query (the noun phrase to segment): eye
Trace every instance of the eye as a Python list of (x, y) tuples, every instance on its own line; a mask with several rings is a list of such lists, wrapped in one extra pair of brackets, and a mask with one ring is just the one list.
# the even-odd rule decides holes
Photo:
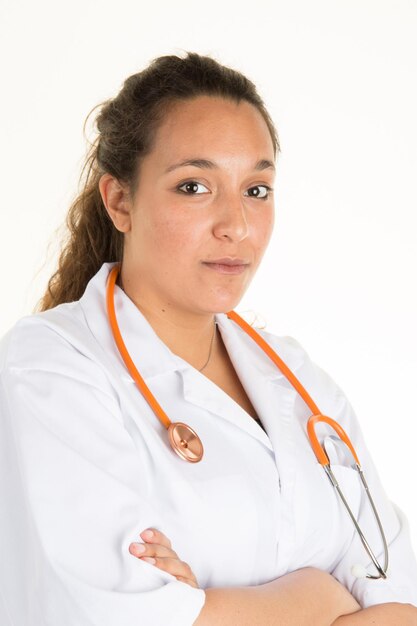
[[(196, 193), (187, 193), (191, 190), (193, 190), (193, 192), (195, 192), (198, 187), (198, 186), (205, 187), (202, 184), (192, 180), (191, 181), (187, 181), (178, 186), (177, 189), (181, 192), (179, 193), (184, 193), (187, 195), (197, 195)], [(188, 191), (182, 191), (181, 187), (186, 187)]]
[[(188, 195), (202, 195), (196, 193), (199, 186), (206, 188), (205, 186), (198, 182), (193, 180), (191, 180), (183, 183), (177, 187), (178, 192)], [(255, 195), (251, 195), (249, 196), (258, 199), (266, 200), (269, 199), (269, 196), (273, 189), (267, 185), (257, 185), (250, 188), (250, 190), (258, 190), (258, 191)], [(261, 195), (262, 192), (258, 192), (262, 188), (267, 191)], [(181, 190), (185, 186), (186, 191)]]
[(262, 188), (266, 189), (266, 194), (262, 195), (260, 195), (259, 190), (256, 195), (252, 195), (249, 197), (254, 197), (258, 199), (266, 200), (268, 199), (270, 194), (273, 190), (272, 188), (267, 185), (257, 185), (255, 186), (250, 188), (250, 190), (254, 190), (252, 189), (258, 190)]

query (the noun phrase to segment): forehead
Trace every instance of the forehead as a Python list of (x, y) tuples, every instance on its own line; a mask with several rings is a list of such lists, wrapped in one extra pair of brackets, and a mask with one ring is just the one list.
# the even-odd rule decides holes
[(247, 154), (253, 161), (253, 154), (262, 153), (263, 157), (273, 159), (273, 145), (269, 130), (263, 117), (256, 107), (245, 101), (237, 103), (223, 98), (211, 96), (199, 96), (188, 100), (176, 102), (172, 104), (159, 127), (155, 137), (154, 150), (163, 161), (163, 166), (167, 166), (172, 159), (186, 158), (192, 153), (222, 152), (236, 155), (236, 153)]

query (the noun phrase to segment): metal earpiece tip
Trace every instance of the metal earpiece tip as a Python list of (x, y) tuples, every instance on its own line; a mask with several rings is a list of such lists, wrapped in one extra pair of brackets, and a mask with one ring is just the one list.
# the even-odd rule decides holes
[(366, 570), (363, 565), (359, 564), (355, 564), (351, 569), (351, 572), (354, 577), (359, 579), (364, 578), (366, 578), (367, 574)]

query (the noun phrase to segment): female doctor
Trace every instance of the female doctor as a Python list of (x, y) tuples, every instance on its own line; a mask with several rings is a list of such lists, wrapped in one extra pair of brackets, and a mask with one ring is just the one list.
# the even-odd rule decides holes
[[(404, 514), (386, 497), (349, 400), (328, 374), (315, 364), (295, 338), (257, 331), (302, 384), (323, 412), (345, 428), (360, 460), (385, 533), (389, 559), (386, 576), (368, 578), (376, 571), (344, 506), (314, 453), (305, 427), (312, 411), (277, 365), (228, 313), (236, 308), (260, 265), (274, 225), (274, 166), (279, 146), (276, 130), (252, 81), (210, 58), (189, 52), (185, 58), (170, 56), (156, 58), (146, 70), (127, 78), (118, 96), (103, 103), (97, 119), (98, 136), (88, 155), (84, 188), (70, 208), (67, 224), (71, 233), (37, 312), (19, 320), (0, 343), (0, 482), (2, 509), (0, 515), (0, 623), (5, 626), (101, 626), (282, 625), (417, 624), (417, 567)], [(346, 450), (321, 426), (334, 473), (379, 563), (384, 563), (384, 543), (357, 472), (346, 460)], [(149, 399), (152, 395), (172, 423), (187, 424), (192, 460), (181, 455), (181, 431), (175, 440)], [(148, 392), (140, 388), (137, 371)], [(115, 324), (126, 350), (121, 349)]]

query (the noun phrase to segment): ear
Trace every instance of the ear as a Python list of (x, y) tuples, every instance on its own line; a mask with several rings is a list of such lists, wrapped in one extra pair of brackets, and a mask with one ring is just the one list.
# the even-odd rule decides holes
[(131, 228), (131, 219), (130, 215), (131, 207), (131, 202), (128, 191), (126, 186), (122, 185), (117, 179), (108, 173), (104, 173), (99, 180), (99, 190), (106, 209), (116, 229), (122, 232), (128, 232)]

